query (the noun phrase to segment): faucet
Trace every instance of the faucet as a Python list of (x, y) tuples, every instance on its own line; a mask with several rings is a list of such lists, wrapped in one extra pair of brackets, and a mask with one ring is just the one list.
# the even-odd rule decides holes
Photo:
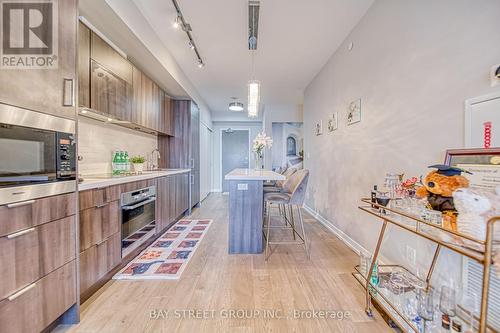
[[(160, 152), (157, 148), (153, 150), (150, 155), (150, 164), (151, 170), (155, 170), (159, 168), (159, 161), (161, 158)], [(155, 152), (159, 153), (157, 155), (156, 163), (154, 159)]]

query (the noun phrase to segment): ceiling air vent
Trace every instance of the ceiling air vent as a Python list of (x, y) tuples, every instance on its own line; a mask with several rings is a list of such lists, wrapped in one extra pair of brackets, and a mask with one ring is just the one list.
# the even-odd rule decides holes
[(251, 0), (249, 3), (249, 22), (248, 20), (249, 33), (248, 42), (249, 50), (257, 50), (258, 33), (259, 17), (260, 1)]

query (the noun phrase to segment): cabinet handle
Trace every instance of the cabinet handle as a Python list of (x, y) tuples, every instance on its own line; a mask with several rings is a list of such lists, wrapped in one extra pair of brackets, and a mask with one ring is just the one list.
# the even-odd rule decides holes
[(194, 158), (191, 158), (191, 163), (189, 164), (191, 164), (190, 168), (193, 169), (194, 169), (195, 163), (195, 162)]
[(67, 107), (71, 107), (75, 105), (74, 98), (74, 80), (72, 79), (64, 78), (63, 81), (63, 106)]
[(190, 181), (191, 179), (190, 184), (193, 185), (194, 185), (194, 175), (190, 175)]
[(33, 283), (13, 294), (7, 298), (10, 301), (12, 301), (19, 297), (36, 286), (36, 283)]
[(29, 233), (34, 231), (36, 229), (34, 228), (30, 228), (25, 230), (24, 230), (11, 234), (7, 235), (7, 239), (13, 239), (18, 237)]
[(35, 200), (29, 200), (27, 201), (26, 201), (10, 204), (7, 205), (8, 208), (14, 208), (32, 204), (35, 203)]
[(103, 203), (105, 204), (97, 205), (96, 204), (95, 208), (102, 208), (110, 204), (108, 203)]

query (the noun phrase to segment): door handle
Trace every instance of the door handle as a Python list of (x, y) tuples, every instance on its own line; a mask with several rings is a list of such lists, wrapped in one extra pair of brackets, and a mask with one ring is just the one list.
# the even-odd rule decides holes
[(67, 107), (71, 107), (75, 105), (74, 98), (74, 80), (69, 78), (64, 78), (63, 81), (63, 106)]
[(7, 205), (7, 208), (14, 208), (23, 206), (28, 205), (35, 203), (35, 200), (30, 200), (26, 201), (10, 204)]

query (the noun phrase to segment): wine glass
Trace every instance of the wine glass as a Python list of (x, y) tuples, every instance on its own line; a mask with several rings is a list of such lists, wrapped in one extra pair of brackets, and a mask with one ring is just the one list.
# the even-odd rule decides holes
[(434, 320), (434, 308), (433, 293), (432, 288), (426, 292), (422, 289), (419, 289), (417, 294), (418, 304), (418, 314), (424, 321), (424, 333), (426, 332), (427, 328), (427, 322)]
[[(388, 193), (389, 192), (384, 192), (378, 191), (376, 195), (376, 200), (378, 204), (384, 207), (387, 207), (391, 199)], [(381, 207), (381, 213), (386, 214), (386, 213), (385, 209), (382, 209)]]
[(456, 291), (450, 286), (445, 285), (441, 287), (440, 304), (440, 311), (444, 314), (448, 315), (450, 317), (455, 317), (457, 312)]

